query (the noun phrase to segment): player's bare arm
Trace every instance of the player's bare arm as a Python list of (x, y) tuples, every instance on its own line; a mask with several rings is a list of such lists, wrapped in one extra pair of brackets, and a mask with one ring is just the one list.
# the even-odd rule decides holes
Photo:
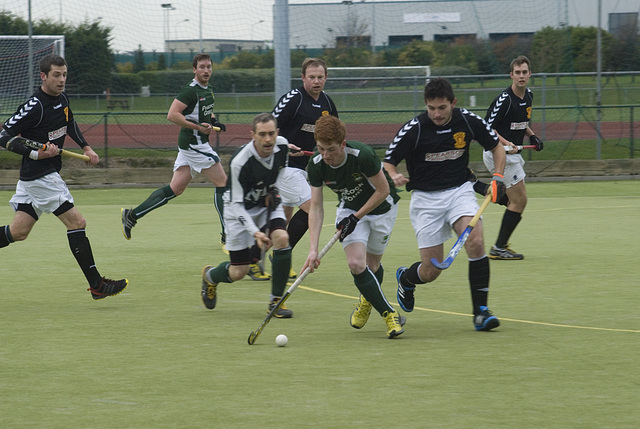
[(385, 170), (386, 170), (396, 186), (402, 186), (408, 183), (409, 179), (402, 174), (398, 172), (396, 166), (390, 163), (383, 162), (383, 166)]
[(198, 124), (187, 120), (185, 116), (181, 113), (187, 108), (187, 105), (177, 99), (174, 99), (170, 107), (167, 117), (169, 121), (184, 128), (193, 129), (209, 136), (213, 130), (211, 124), (204, 123)]
[(499, 140), (501, 144), (501, 145), (510, 147), (510, 149), (506, 152), (510, 154), (515, 154), (519, 152), (517, 146), (503, 137), (494, 129), (493, 131), (498, 135)]

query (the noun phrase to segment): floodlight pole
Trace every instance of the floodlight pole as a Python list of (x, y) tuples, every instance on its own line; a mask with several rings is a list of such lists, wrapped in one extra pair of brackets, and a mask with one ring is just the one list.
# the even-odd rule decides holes
[(597, 15), (598, 13), (597, 22), (597, 58), (596, 101), (597, 110), (596, 127), (597, 138), (596, 143), (596, 159), (601, 160), (601, 146), (602, 142), (601, 129), (602, 111), (601, 106), (602, 102), (601, 85), (602, 63), (602, 55), (601, 50), (602, 46), (601, 35), (601, 23), (602, 7), (601, 0), (598, 0)]

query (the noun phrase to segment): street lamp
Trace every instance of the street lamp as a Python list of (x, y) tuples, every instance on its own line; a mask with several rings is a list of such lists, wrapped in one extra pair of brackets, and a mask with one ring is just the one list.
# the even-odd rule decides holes
[(169, 3), (164, 3), (160, 5), (163, 8), (164, 12), (164, 32), (165, 48), (165, 52), (167, 51), (167, 47), (168, 47), (167, 41), (170, 37), (169, 18), (169, 13), (171, 10), (175, 10), (177, 9), (171, 5), (173, 4)]
[(257, 22), (251, 25), (251, 35), (250, 40), (253, 40), (253, 34), (254, 26), (262, 23), (266, 21), (263, 19), (262, 19)]
[(187, 18), (177, 22), (174, 27), (175, 37), (177, 39), (178, 39), (178, 35), (177, 28), (179, 24), (190, 21), (191, 20)]

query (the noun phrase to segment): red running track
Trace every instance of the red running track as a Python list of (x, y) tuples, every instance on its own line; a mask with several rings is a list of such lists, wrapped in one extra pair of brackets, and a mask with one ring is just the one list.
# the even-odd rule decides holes
[[(108, 148), (175, 148), (177, 144), (178, 127), (172, 124), (109, 124), (107, 128)], [(389, 144), (402, 124), (347, 124), (347, 138), (373, 145), (385, 146)], [(591, 140), (597, 138), (595, 123), (585, 122), (560, 122), (549, 123), (544, 131), (544, 140)], [(220, 147), (236, 147), (250, 141), (250, 124), (228, 124), (226, 132), (212, 135), (210, 139), (211, 144), (215, 147), (218, 138)], [(630, 122), (602, 122), (601, 127), (601, 132), (604, 139), (630, 139)], [(105, 148), (105, 128), (103, 124), (90, 126), (81, 126), (81, 130), (93, 148)], [(640, 123), (636, 122), (633, 126), (633, 136), (640, 136)], [(541, 130), (534, 125), (534, 130), (539, 136), (543, 135)], [(74, 143), (68, 142), (69, 146), (73, 148)]]

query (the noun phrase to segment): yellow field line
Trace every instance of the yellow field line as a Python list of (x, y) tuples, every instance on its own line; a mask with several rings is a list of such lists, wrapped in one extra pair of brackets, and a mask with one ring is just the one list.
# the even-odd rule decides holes
[[(500, 317), (500, 320), (528, 324), (554, 327), (565, 328), (588, 330), (600, 331), (619, 332), (640, 333), (640, 330), (630, 329), (605, 328), (597, 327), (574, 325), (551, 323), (508, 318)], [(360, 298), (347, 295), (313, 288), (306, 286), (300, 285), (299, 288), (313, 292), (349, 299), (357, 300)], [(468, 317), (472, 315), (469, 314), (449, 311), (423, 308), (421, 307), (414, 307), (414, 310), (418, 310), (427, 312), (444, 314)]]

